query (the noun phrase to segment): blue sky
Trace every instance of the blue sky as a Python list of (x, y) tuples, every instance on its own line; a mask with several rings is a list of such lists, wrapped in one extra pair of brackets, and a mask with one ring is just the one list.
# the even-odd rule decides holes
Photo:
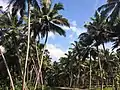
[[(69, 47), (71, 47), (71, 43), (75, 40), (77, 40), (78, 35), (81, 33), (86, 31), (84, 27), (83, 27), (85, 23), (86, 22), (90, 21), (90, 16), (91, 18), (94, 14), (94, 10), (95, 12), (96, 8), (105, 3), (106, 0), (53, 0), (53, 3), (61, 2), (64, 6), (64, 10), (59, 12), (61, 13), (59, 14), (61, 14), (69, 20), (71, 26), (70, 28), (64, 27), (62, 28), (66, 30), (66, 37), (58, 36), (60, 35), (55, 35), (52, 33), (49, 34), (49, 39), (47, 45), (47, 49), (49, 49), (51, 56), (54, 60), (56, 60), (60, 57), (64, 55), (65, 52), (67, 52)], [(6, 6), (5, 0), (0, 0), (0, 5)]]
[[(86, 22), (90, 21), (90, 16), (91, 18), (94, 14), (94, 12), (97, 8), (98, 7), (106, 2), (104, 1), (106, 0), (56, 0), (52, 1), (55, 3), (59, 2), (63, 3), (64, 7), (64, 10), (60, 12), (62, 15), (68, 19), (71, 25), (71, 28), (70, 29), (66, 28), (65, 27), (66, 33), (66, 37), (63, 37), (56, 35), (55, 36), (51, 35), (50, 39), (49, 37), (48, 45), (51, 46), (47, 48), (49, 49), (50, 48), (52, 49), (49, 51), (55, 52), (51, 55), (54, 57), (55, 56), (58, 58), (64, 54), (61, 53), (67, 52), (69, 47), (71, 47), (71, 43), (75, 40), (77, 40), (79, 34), (86, 31), (84, 27), (83, 27), (85, 23)], [(59, 52), (58, 51), (54, 51), (55, 49), (60, 51), (61, 50), (60, 56), (59, 54), (58, 56)]]

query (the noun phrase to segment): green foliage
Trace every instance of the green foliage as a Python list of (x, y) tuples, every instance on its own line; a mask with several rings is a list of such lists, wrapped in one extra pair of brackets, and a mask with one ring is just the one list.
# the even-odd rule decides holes
[[(58, 13), (60, 10), (64, 10), (63, 4), (57, 3), (53, 5), (51, 0), (40, 0), (40, 7), (36, 0), (30, 0), (30, 3), (33, 8), (31, 9), (30, 36), (30, 48), (28, 64), (26, 72), (26, 85), (29, 90), (34, 90), (35, 83), (37, 77), (39, 78), (37, 82), (38, 83), (37, 90), (45, 89), (43, 90), (59, 90), (53, 87), (74, 87), (86, 89), (92, 84), (92, 88), (99, 87), (102, 87), (95, 90), (100, 90), (104, 86), (107, 86), (103, 90), (112, 90), (113, 86), (116, 90), (119, 86), (120, 78), (120, 47), (119, 49), (120, 41), (120, 30), (119, 7), (120, 1), (116, 0), (108, 0), (108, 3), (103, 5), (96, 11), (94, 16), (89, 23), (84, 25), (87, 30), (87, 32), (79, 34), (78, 40), (73, 43), (72, 42), (72, 46), (65, 55), (65, 57), (61, 57), (58, 61), (52, 62), (52, 58), (51, 58), (49, 50), (44, 49), (46, 43), (48, 38), (49, 32), (57, 33), (60, 35), (66, 36), (65, 31), (60, 26), (65, 26), (70, 27), (68, 20)], [(10, 0), (10, 5), (13, 5), (12, 10), (12, 14), (8, 12), (0, 10), (0, 45), (4, 46), (6, 51), (5, 56), (8, 65), (15, 85), (16, 90), (22, 90), (22, 76), (23, 68), (25, 63), (25, 59), (27, 44), (27, 40), (28, 18), (25, 13), (26, 11), (26, 0)], [(3, 61), (0, 55), (0, 90), (10, 90), (10, 83), (9, 78)], [(112, 50), (107, 50), (104, 44), (110, 42), (112, 43)], [(39, 72), (40, 66), (42, 56), (43, 54), (43, 61), (41, 69), (43, 71)], [(18, 10), (21, 16), (19, 19), (17, 14)], [(46, 36), (45, 43), (42, 43), (44, 37)], [(106, 85), (113, 85), (112, 89)], [(101, 45), (104, 48), (100, 48)], [(113, 50), (117, 48), (117, 51)], [(38, 76), (38, 72), (40, 75)]]

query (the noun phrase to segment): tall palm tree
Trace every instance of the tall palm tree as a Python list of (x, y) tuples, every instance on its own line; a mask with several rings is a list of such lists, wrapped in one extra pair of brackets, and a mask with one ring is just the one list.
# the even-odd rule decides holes
[[(1, 11), (0, 19), (0, 23), (1, 35), (0, 34), (2, 44), (4, 45), (4, 43), (6, 47), (7, 45), (8, 44), (4, 42), (9, 42), (9, 41), (6, 41), (5, 39), (7, 36), (8, 33), (10, 35), (8, 36), (12, 38), (12, 36), (11, 34), (14, 34), (11, 32), (15, 32), (13, 31), (15, 30), (19, 27), (17, 26), (20, 26), (20, 22), (15, 15), (14, 17), (8, 12)], [(2, 51), (1, 54), (3, 58), (3, 60), (5, 64), (8, 74), (9, 75), (12, 87), (13, 90), (15, 90), (12, 78), (9, 67), (8, 66), (9, 63), (7, 62), (5, 57)], [(14, 52), (16, 52), (16, 47), (15, 47), (14, 48)], [(14, 38), (14, 40), (16, 40), (16, 36), (13, 36)], [(8, 48), (5, 47), (7, 51)], [(8, 45), (10, 48), (10, 44)], [(11, 48), (8, 49), (10, 50)], [(11, 42), (12, 42), (11, 40), (10, 43)], [(15, 46), (15, 43), (14, 45)]]
[(11, 4), (12, 6), (13, 4), (12, 11), (13, 16), (17, 14), (18, 10), (20, 10), (21, 19), (20, 17), (21, 21), (22, 19), (22, 18), (24, 15), (26, 7), (26, 3), (27, 3), (28, 13), (28, 41), (27, 52), (26, 56), (25, 65), (23, 77), (23, 85), (22, 90), (24, 90), (25, 86), (25, 81), (26, 73), (27, 63), (29, 54), (29, 50), (30, 38), (30, 5), (33, 5), (37, 7), (38, 9), (39, 7), (39, 6), (37, 2), (37, 0), (10, 0), (10, 2), (8, 8)]
[(98, 10), (101, 14), (103, 17), (107, 17), (104, 19), (108, 20), (111, 24), (114, 24), (114, 22), (118, 17), (119, 19), (120, 6), (119, 8), (120, 2), (119, 0), (107, 0), (107, 4), (105, 4), (98, 8)]
[[(111, 28), (109, 28), (109, 25), (107, 21), (103, 19), (105, 19), (105, 17), (100, 14), (96, 11), (94, 18), (90, 18), (92, 19), (92, 23), (91, 21), (90, 23), (85, 25), (86, 29), (87, 27), (88, 32), (94, 39), (95, 44), (94, 44), (96, 47), (99, 53), (99, 45), (102, 45), (103, 47), (104, 52), (106, 51), (105, 44), (105, 43), (110, 42), (113, 40), (112, 37), (109, 36), (114, 34)], [(99, 65), (101, 72), (101, 79), (102, 79), (102, 75), (103, 77), (102, 73), (102, 69), (101, 62), (98, 56)], [(103, 90), (103, 87), (102, 82), (101, 83), (101, 89)], [(104, 53), (104, 54), (107, 60), (106, 53)], [(100, 80), (102, 81), (103, 81), (103, 80)]]
[[(32, 31), (30, 31), (34, 33), (34, 38), (38, 37), (43, 38), (45, 37), (44, 47), (43, 48), (43, 52), (41, 52), (44, 53), (45, 48), (47, 41), (49, 32), (58, 33), (60, 35), (66, 36), (65, 35), (65, 31), (59, 26), (66, 26), (70, 27), (69, 26), (68, 20), (61, 15), (60, 16), (59, 11), (63, 9), (63, 5), (60, 3), (56, 3), (52, 8), (52, 3), (47, 1), (48, 0), (43, 0), (41, 3), (41, 9), (39, 10), (35, 8), (32, 11), (31, 17), (34, 18), (30, 21), (32, 21), (31, 28)], [(39, 72), (41, 72), (42, 65), (43, 61), (43, 54), (42, 54), (41, 59), (41, 61), (39, 65)], [(41, 36), (41, 37), (39, 36), (40, 34)]]
[(103, 17), (96, 11), (94, 18), (91, 18), (92, 21), (87, 24), (85, 24), (85, 28), (87, 28), (88, 33), (91, 34), (91, 35), (94, 39), (96, 43), (95, 45), (98, 46), (101, 44), (103, 45), (105, 43), (112, 41), (112, 38), (108, 37), (112, 34), (114, 33), (110, 30), (109, 31), (109, 26), (107, 21), (103, 21), (104, 19), (104, 17)]
[(102, 17), (107, 17), (105, 18), (108, 24), (109, 29), (105, 30), (108, 31), (112, 31), (112, 33), (108, 36), (112, 38), (110, 39), (114, 41), (113, 49), (117, 48), (119, 45), (120, 40), (119, 37), (119, 25), (120, 21), (119, 23), (120, 19), (119, 21), (120, 15), (120, 6), (119, 8), (120, 4), (120, 1), (118, 0), (107, 0), (107, 4), (105, 4), (98, 8), (98, 10), (100, 13)]
[(89, 77), (90, 75), (89, 80), (89, 89), (91, 90), (92, 80), (92, 65), (91, 67), (92, 63), (92, 58), (95, 60), (97, 56), (97, 51), (94, 47), (94, 43), (93, 40), (94, 40), (91, 36), (91, 35), (87, 33), (83, 33), (79, 35), (79, 43), (81, 43), (81, 44), (84, 48), (82, 55), (83, 53), (83, 60), (86, 60), (84, 59), (89, 58), (89, 71), (90, 69)]
[[(79, 41), (74, 41), (74, 43), (72, 43), (73, 47), (74, 48), (69, 48), (72, 50), (73, 54), (72, 59), (75, 60), (71, 63), (75, 62), (76, 67), (74, 68), (78, 69), (77, 72), (79, 73), (76, 73), (76, 77), (77, 81), (76, 79), (76, 85), (77, 87), (80, 86), (80, 81), (83, 81), (82, 80), (82, 74), (81, 76), (82, 72), (84, 75), (85, 73), (83, 73), (84, 69), (87, 67), (84, 65), (85, 61), (82, 61), (83, 57), (82, 56), (83, 52), (81, 52), (85, 50), (85, 47), (82, 46), (80, 42), (79, 44)], [(82, 83), (83, 82), (81, 82), (81, 83)]]
[(67, 73), (69, 77), (69, 87), (72, 87), (73, 83), (73, 65), (72, 67), (73, 63), (73, 59), (74, 61), (73, 57), (73, 53), (71, 51), (67, 51), (69, 52), (65, 54), (66, 56), (66, 58), (61, 58), (60, 60), (61, 64), (65, 66), (63, 69), (67, 68), (66, 69), (65, 71), (69, 72)]

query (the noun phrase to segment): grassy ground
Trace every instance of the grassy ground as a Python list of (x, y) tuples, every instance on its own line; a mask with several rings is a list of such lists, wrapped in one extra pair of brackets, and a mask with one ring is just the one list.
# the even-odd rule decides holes
[[(54, 88), (50, 87), (46, 87), (45, 85), (44, 90), (90, 90), (88, 89), (83, 89), (75, 88), (63, 87), (56, 87)], [(102, 90), (114, 90), (112, 88), (112, 87), (107, 87)], [(94, 90), (100, 90), (102, 89), (98, 88), (96, 89), (91, 89)], [(36, 90), (41, 90), (39, 86), (39, 89)], [(20, 89), (15, 89), (18, 90)], [(29, 89), (32, 90), (34, 89)]]
[[(106, 87), (106, 88), (103, 89), (105, 90), (114, 90), (110, 87)], [(100, 88), (99, 88), (95, 90), (100, 90)]]
[[(89, 89), (84, 89), (72, 88), (63, 87), (53, 88), (49, 88), (51, 87), (44, 89), (46, 90), (87, 90)], [(114, 90), (112, 88), (112, 87), (107, 87), (102, 90)], [(98, 88), (96, 89), (91, 89), (94, 90), (100, 90), (102, 89)]]
[[(84, 89), (72, 88), (64, 87), (52, 88), (48, 87), (50, 88), (46, 88), (45, 90), (87, 90), (89, 89)], [(114, 90), (112, 88), (112, 87), (107, 87), (102, 90)], [(96, 89), (91, 89), (94, 90), (100, 90), (102, 89), (98, 88)]]

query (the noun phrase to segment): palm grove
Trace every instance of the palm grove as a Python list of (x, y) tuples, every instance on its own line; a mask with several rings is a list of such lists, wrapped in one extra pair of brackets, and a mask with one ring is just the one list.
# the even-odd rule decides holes
[[(36, 90), (36, 89), (40, 90), (40, 88), (43, 90), (48, 87), (44, 86), (55, 87), (64, 87), (83, 88), (87, 88), (91, 89), (94, 88), (99, 87), (103, 90), (103, 88), (108, 87), (114, 88), (115, 90), (119, 90), (120, 74), (120, 51), (119, 47), (120, 41), (120, 34), (119, 30), (120, 26), (120, 19), (119, 12), (120, 0), (109, 0), (103, 5), (96, 10), (95, 15), (90, 19), (92, 20), (83, 26), (87, 29), (87, 32), (80, 34), (77, 41), (72, 42), (73, 47), (69, 49), (69, 51), (65, 55), (67, 56), (59, 58), (59, 62), (53, 62), (49, 52), (46, 48), (49, 32), (57, 33), (62, 36), (66, 36), (65, 31), (61, 27), (63, 26), (70, 27), (68, 20), (61, 15), (59, 11), (64, 9), (62, 3), (56, 3), (53, 5), (51, 0), (10, 0), (9, 3), (7, 11), (3, 11), (1, 6), (0, 13), (0, 41), (1, 47), (0, 45), (1, 50), (0, 65), (0, 89), (11, 90), (9, 89), (16, 90)], [(112, 43), (112, 47), (110, 50), (105, 47), (105, 43), (109, 43), (110, 42)], [(8, 8), (12, 7), (11, 12)]]

